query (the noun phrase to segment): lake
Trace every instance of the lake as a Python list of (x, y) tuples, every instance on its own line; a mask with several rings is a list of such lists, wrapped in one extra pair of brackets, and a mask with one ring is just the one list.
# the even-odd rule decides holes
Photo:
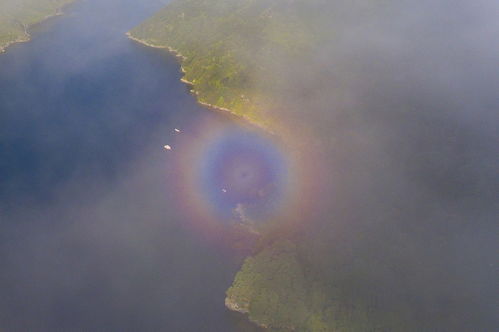
[[(176, 179), (175, 147), (187, 145), (198, 137), (188, 129), (200, 122), (212, 128), (230, 122), (227, 117), (200, 107), (180, 79), (181, 75), (178, 60), (162, 51), (142, 46), (128, 39), (125, 33), (164, 5), (165, 1), (99, 0), (81, 0), (67, 8), (64, 16), (51, 19), (33, 28), (31, 42), (12, 46), (0, 57), (0, 282), (0, 325), (7, 330), (56, 330), (157, 331), (256, 331), (243, 317), (229, 312), (224, 307), (225, 291), (230, 285), (246, 253), (244, 249), (235, 250), (224, 239), (184, 226), (191, 216), (174, 203), (181, 184)], [(165, 151), (164, 144), (173, 144), (173, 151)]]

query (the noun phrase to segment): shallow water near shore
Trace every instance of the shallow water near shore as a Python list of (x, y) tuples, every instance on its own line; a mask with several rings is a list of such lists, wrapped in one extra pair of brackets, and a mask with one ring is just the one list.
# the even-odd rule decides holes
[(182, 73), (177, 59), (161, 50), (144, 47), (128, 39), (125, 33), (164, 5), (165, 1), (81, 0), (65, 9), (65, 15), (50, 19), (33, 29), (31, 42), (10, 46), (6, 53), (0, 55), (0, 228), (0, 286), (3, 291), (0, 301), (0, 326), (8, 330), (62, 330), (75, 329), (117, 331), (131, 330), (200, 331), (256, 331), (255, 327), (224, 307), (225, 290), (229, 287), (246, 253), (242, 250), (233, 250), (224, 238), (209, 238), (184, 227), (187, 215), (174, 204), (179, 187), (173, 165), (176, 151), (166, 152), (163, 144), (182, 145), (183, 141), (196, 139), (188, 129), (195, 122), (219, 124), (230, 122), (224, 115), (202, 108), (180, 80)]

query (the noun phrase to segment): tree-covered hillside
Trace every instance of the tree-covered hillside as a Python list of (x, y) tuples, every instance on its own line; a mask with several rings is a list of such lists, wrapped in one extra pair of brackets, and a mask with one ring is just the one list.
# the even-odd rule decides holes
[(280, 78), (270, 74), (280, 67), (282, 60), (302, 59), (312, 52), (319, 39), (317, 27), (309, 24), (309, 19), (314, 13), (307, 12), (309, 6), (287, 6), (293, 1), (283, 0), (269, 2), (260, 0), (232, 1), (187, 0), (173, 2), (150, 19), (131, 31), (131, 36), (154, 46), (170, 47), (186, 58), (182, 63), (186, 80), (192, 83), (200, 101), (223, 108), (227, 108), (238, 114), (264, 124), (268, 119), (260, 113), (274, 102), (277, 96), (272, 90)]
[(497, 134), (492, 116), (498, 107), (494, 82), (483, 82), (495, 65), (487, 39), (480, 35), (495, 36), (479, 5), (455, 4), (451, 1), (433, 2), (298, 0), (175, 0), (150, 19), (131, 31), (132, 37), (152, 46), (170, 48), (180, 53), (186, 80), (192, 83), (200, 101), (224, 108), (270, 128), (300, 149), (315, 152), (304, 162), (311, 170), (303, 176), (312, 188), (302, 199), (314, 202), (298, 225), (283, 225), (286, 231), (263, 235), (254, 257), (248, 258), (228, 292), (227, 306), (247, 313), (253, 321), (278, 330), (320, 331), (486, 331), (493, 325), (494, 313), (490, 293), (493, 265), (490, 253), (482, 248), (493, 228), (492, 218), (497, 216), (496, 181), (497, 161), (490, 146)]
[[(295, 243), (287, 240), (281, 240), (265, 248), (255, 256), (247, 258), (240, 272), (236, 275), (234, 283), (227, 292), (226, 305), (231, 309), (248, 313), (249, 319), (274, 331), (315, 331), (319, 332), (336, 331), (406, 331), (417, 330), (407, 324), (407, 314), (402, 307), (395, 311), (381, 311), (376, 308), (376, 298), (367, 293), (357, 297), (355, 287), (365, 287), (366, 279), (360, 282), (352, 279), (347, 283), (340, 279), (345, 276), (345, 271), (337, 271), (328, 280), (309, 267), (310, 263), (305, 261)], [(348, 277), (355, 277), (354, 273)], [(364, 268), (370, 265), (367, 263)]]
[(0, 51), (4, 50), (10, 43), (26, 41), (29, 39), (28, 31), (29, 27), (44, 20), (48, 17), (55, 15), (59, 11), (61, 7), (73, 1), (74, 0), (2, 0), (0, 3)]

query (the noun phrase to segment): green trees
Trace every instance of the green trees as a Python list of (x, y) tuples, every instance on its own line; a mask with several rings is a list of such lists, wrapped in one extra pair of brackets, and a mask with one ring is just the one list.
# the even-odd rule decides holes
[(209, 103), (222, 108), (227, 108), (239, 115), (243, 116), (261, 124), (265, 121), (261, 113), (264, 108), (268, 108), (278, 96), (272, 89), (279, 78), (269, 73), (284, 60), (292, 56), (303, 56), (312, 50), (316, 38), (307, 27), (302, 16), (296, 15), (292, 9), (285, 12), (273, 11), (272, 8), (288, 2), (283, 0), (270, 3), (264, 0), (232, 1), (183, 0), (173, 2), (148, 20), (131, 31), (131, 35), (152, 45), (170, 47), (178, 51), (185, 57), (183, 64), (186, 79), (192, 82), (201, 102)]
[[(338, 262), (330, 262), (334, 271), (321, 271), (319, 266), (310, 262), (305, 249), (288, 240), (278, 240), (271, 245), (266, 247), (255, 256), (247, 258), (237, 275), (232, 286), (228, 289), (226, 303), (229, 308), (248, 314), (250, 320), (273, 331), (295, 331), (312, 332), (341, 331), (350, 332), (379, 331), (417, 331), (410, 323), (407, 308), (381, 304), (385, 299), (380, 299), (378, 294), (383, 294), (376, 284), (362, 279), (376, 274), (376, 261), (372, 265), (353, 261), (340, 271)], [(351, 272), (360, 268), (363, 272)]]
[[(344, 27), (340, 24), (331, 25), (331, 21), (346, 19), (342, 3), (338, 2), (338, 8), (323, 5), (327, 0), (294, 1), (290, 0), (176, 0), (148, 20), (131, 31), (132, 36), (150, 45), (174, 49), (183, 55), (182, 66), (200, 101), (230, 110), (255, 122), (273, 127), (273, 120), (289, 134), (312, 139), (327, 158), (326, 164), (334, 165), (342, 144), (330, 144), (340, 140), (349, 141), (357, 136), (343, 130), (344, 123), (351, 123), (347, 128), (364, 128), (362, 113), (372, 112), (368, 107), (352, 103), (349, 85), (364, 68), (353, 69), (328, 59), (326, 63), (335, 63), (339, 79), (334, 75), (323, 76), (322, 55), (335, 56), (337, 47), (348, 37), (348, 27), (357, 28), (358, 20), (369, 17), (369, 12), (387, 2), (355, 1), (355, 22)], [(252, 321), (275, 330), (318, 331), (420, 331), (407, 306), (405, 286), (412, 283), (410, 272), (399, 268), (411, 254), (410, 242), (394, 227), (370, 228), (371, 221), (342, 236), (327, 231), (338, 210), (324, 216), (324, 224), (319, 219), (309, 235), (301, 234), (298, 239), (281, 233), (264, 243), (256, 255), (247, 259), (227, 293), (226, 304), (229, 308), (246, 313)], [(347, 150), (348, 158), (343, 160), (350, 170), (337, 175), (355, 174), (352, 183), (359, 184), (359, 176), (372, 177), (357, 161), (356, 154)], [(310, 55), (316, 54), (316, 64), (310, 65)], [(336, 100), (337, 109), (329, 109), (330, 102)], [(328, 90), (322, 90), (322, 82), (328, 83)], [(362, 152), (364, 142), (358, 142), (359, 148)], [(328, 229), (324, 232), (319, 228), (323, 224)], [(355, 191), (349, 184), (343, 187)], [(325, 45), (335, 51), (324, 50)], [(293, 85), (292, 79), (301, 81)], [(395, 227), (400, 221), (393, 219)], [(364, 191), (357, 197), (364, 198)]]
[(267, 327), (283, 329), (294, 329), (303, 327), (309, 316), (309, 310), (307, 305), (308, 287), (304, 274), (296, 256), (295, 245), (289, 241), (279, 241), (272, 246), (266, 248), (256, 256), (248, 258), (245, 262), (240, 272), (236, 275), (234, 283), (227, 291), (227, 298), (230, 302), (239, 304), (240, 311), (249, 313), (250, 320)]
[(73, 1), (74, 0), (4, 0), (0, 2), (0, 51), (1, 51), (10, 44), (14, 42), (19, 42), (28, 40), (27, 29), (32, 25), (42, 21), (48, 17), (56, 14), (61, 7)]

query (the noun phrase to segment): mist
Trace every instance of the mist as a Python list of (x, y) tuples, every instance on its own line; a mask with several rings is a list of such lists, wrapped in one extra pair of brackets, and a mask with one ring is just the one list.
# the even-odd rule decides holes
[[(484, 1), (385, 1), (373, 5), (360, 2), (316, 1), (309, 8), (311, 14), (329, 20), (327, 42), (305, 58), (283, 63), (259, 77), (264, 83), (270, 75), (281, 79), (272, 89), (281, 95), (282, 110), (268, 110), (268, 116), (279, 118), (288, 135), (294, 135), (326, 171), (320, 174), (307, 173), (309, 183), (322, 183), (313, 190), (315, 200), (306, 231), (294, 237), (317, 245), (307, 248), (307, 257), (328, 275), (332, 266), (366, 260), (360, 296), (372, 292), (383, 295), (388, 309), (403, 303), (424, 328), (449, 331), (492, 330), (498, 325), (495, 307), (497, 288), (498, 197), (499, 51), (499, 3)], [(108, 330), (201, 330), (208, 325), (221, 332), (237, 329), (224, 323), (223, 295), (247, 252), (237, 252), (223, 237), (210, 239), (183, 226), (186, 216), (175, 208), (177, 188), (173, 156), (162, 149), (163, 144), (175, 142), (173, 127), (187, 127), (198, 119), (218, 124), (229, 121), (219, 114), (205, 115), (209, 110), (201, 108), (178, 81), (181, 75), (175, 59), (146, 48), (139, 53), (123, 34), (163, 6), (165, 1), (109, 1), (83, 0), (59, 20), (75, 20), (70, 33), (57, 28), (57, 21), (41, 26), (26, 50), (0, 57), (0, 73), (9, 80), (13, 69), (32, 79), (38, 77), (22, 61), (41, 66), (52, 83), (45, 85), (43, 79), (22, 86), (22, 93), (51, 111), (48, 116), (20, 97), (3, 110), (0, 121), (3, 153), (0, 198), (0, 273), (0, 326), (16, 330), (43, 330), (104, 327)], [(53, 102), (62, 96), (78, 106)], [(47, 57), (35, 56), (45, 42)], [(0, 101), (5, 102), (10, 90), (2, 90)], [(9, 147), (19, 143), (25, 154)], [(71, 112), (60, 124), (56, 117)], [(68, 45), (69, 53), (55, 46)], [(22, 170), (29, 163), (39, 166)], [(94, 38), (102, 48), (95, 49)]]
[(306, 255), (328, 276), (338, 275), (338, 265), (345, 270), (361, 267), (361, 280), (353, 283), (363, 297), (373, 294), (385, 302), (385, 309), (406, 308), (421, 330), (463, 331), (476, 330), (493, 330), (497, 323), (495, 305), (497, 289), (497, 228), (499, 181), (498, 175), (499, 71), (497, 60), (499, 45), (493, 42), (499, 32), (497, 17), (499, 7), (496, 2), (432, 1), (367, 3), (318, 2), (308, 7), (310, 14), (330, 23), (327, 28), (328, 42), (324, 43), (304, 60), (280, 64), (276, 71), (264, 75), (284, 77), (277, 88), (286, 106), (269, 112), (291, 129), (287, 134), (297, 135), (306, 149), (313, 150), (326, 161), (328, 173), (310, 174), (311, 179), (328, 184), (318, 188), (316, 217), (304, 241), (310, 246)]
[[(164, 53), (137, 45), (126, 37), (125, 33), (164, 5), (165, 1), (118, 1), (81, 0), (68, 7), (65, 15), (42, 23), (31, 31), (32, 39), (29, 43), (13, 46), (0, 56), (0, 240), (0, 290), (0, 329), (43, 331), (82, 329), (89, 330), (200, 330), (207, 326), (213, 330), (230, 331), (236, 326), (249, 331), (255, 330), (247, 323), (225, 311), (223, 296), (244, 255), (222, 238), (209, 238), (185, 226), (187, 217), (177, 206), (179, 186), (174, 152), (166, 153), (163, 144), (175, 145), (197, 138), (189, 127), (200, 121), (221, 124), (229, 120), (201, 108), (180, 81), (181, 73), (176, 59)], [(175, 134), (174, 128), (185, 130), (186, 134)]]

